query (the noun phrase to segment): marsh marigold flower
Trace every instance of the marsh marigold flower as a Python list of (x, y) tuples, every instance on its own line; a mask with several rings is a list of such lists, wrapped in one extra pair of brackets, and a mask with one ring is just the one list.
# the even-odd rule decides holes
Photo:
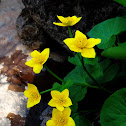
[(26, 62), (25, 65), (30, 66), (28, 67), (33, 67), (34, 74), (35, 72), (36, 74), (40, 73), (43, 67), (43, 65), (47, 60), (49, 56), (50, 49), (49, 48), (45, 48), (47, 49), (44, 49), (41, 53), (36, 50), (35, 50), (31, 53), (32, 59), (31, 60)]
[(58, 19), (63, 23), (59, 23), (53, 22), (53, 24), (60, 26), (65, 26), (63, 27), (68, 26), (72, 26), (79, 22), (82, 17), (78, 17), (74, 16), (70, 17), (71, 16), (67, 17), (59, 16), (57, 14)]
[(70, 108), (66, 108), (62, 111), (58, 111), (60, 110), (54, 108), (52, 112), (52, 118), (51, 119), (47, 121), (46, 126), (75, 126), (75, 122), (74, 121), (70, 116), (71, 112), (71, 109)]
[(48, 105), (54, 107), (56, 107), (59, 111), (63, 111), (64, 109), (64, 107), (68, 107), (72, 105), (72, 102), (70, 98), (69, 97), (69, 91), (70, 90), (66, 89), (61, 92), (55, 90), (51, 91), (51, 94), (52, 98), (49, 102)]
[(81, 52), (81, 55), (86, 58), (95, 58), (96, 54), (94, 49), (93, 47), (98, 44), (101, 43), (101, 39), (97, 38), (98, 39), (92, 38), (87, 39), (86, 35), (85, 35), (81, 32), (78, 30), (75, 32), (75, 38), (68, 38), (64, 40), (64, 43), (68, 46), (71, 51), (77, 52)]
[(25, 89), (24, 94), (28, 99), (27, 104), (27, 108), (33, 107), (35, 105), (39, 103), (41, 99), (41, 95), (40, 95), (38, 90), (36, 86), (32, 84), (29, 84), (28, 82), (28, 90), (26, 90)]

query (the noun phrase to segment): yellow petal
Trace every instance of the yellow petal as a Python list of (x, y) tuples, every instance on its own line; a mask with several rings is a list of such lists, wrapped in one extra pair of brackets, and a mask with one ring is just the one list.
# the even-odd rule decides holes
[(33, 91), (37, 93), (38, 95), (39, 93), (39, 92), (36, 86), (32, 84), (28, 83), (28, 90), (26, 90), (24, 91), (24, 95), (29, 98), (30, 96), (31, 98), (31, 91)]
[(72, 102), (70, 98), (68, 98), (65, 103), (64, 106), (64, 107), (68, 107), (72, 105)]
[(41, 54), (40, 53), (40, 52), (37, 51), (37, 50), (33, 50), (35, 51), (31, 52), (31, 56), (35, 58), (36, 57)]
[(47, 48), (45, 49), (41, 52), (41, 56), (43, 59), (43, 64), (46, 62), (49, 57), (50, 50), (51, 49)]
[(68, 38), (62, 41), (68, 46), (71, 51), (77, 52), (81, 52), (82, 50), (75, 45), (75, 38)]
[(82, 38), (87, 39), (86, 35), (81, 32), (78, 30), (76, 30), (75, 34), (75, 38), (76, 40), (80, 38)]
[(81, 53), (82, 56), (86, 58), (95, 58), (96, 54), (94, 48), (83, 48), (82, 52)]
[(46, 126), (56, 126), (56, 125), (53, 120), (49, 120), (46, 122)]
[(52, 112), (52, 119), (57, 119), (58, 116), (62, 116), (62, 111), (57, 110), (59, 109), (54, 108)]
[(67, 126), (75, 126), (75, 124), (74, 120), (70, 117), (69, 116)]
[(56, 107), (56, 103), (57, 104), (55, 100), (53, 99), (51, 99), (48, 104), (48, 105), (52, 107)]
[(68, 21), (65, 19), (67, 18), (62, 17), (64, 16), (58, 16), (57, 14), (57, 18), (62, 22)]
[(63, 111), (64, 109), (64, 107), (62, 105), (58, 104), (56, 104), (56, 108), (60, 111)]
[(35, 104), (33, 100), (29, 99), (28, 98), (27, 104), (27, 108), (33, 107)]
[(89, 37), (88, 42), (85, 46), (87, 48), (92, 48), (96, 45), (100, 43), (101, 43), (101, 39), (90, 38)]
[(41, 95), (39, 93), (39, 97), (35, 100), (35, 104), (38, 104), (39, 103), (41, 99)]
[(64, 23), (59, 23), (53, 22), (54, 25), (62, 26), (66, 27), (67, 25), (62, 24)]
[(24, 93), (24, 95), (28, 98), (31, 96), (29, 92), (29, 90), (25, 90)]
[(25, 66), (26, 65), (30, 67), (33, 67), (36, 63), (32, 60), (28, 60), (30, 61), (25, 62)]
[(41, 64), (36, 64), (33, 68), (34, 73), (39, 74), (41, 71), (43, 67), (43, 65)]
[(51, 95), (54, 100), (58, 100), (60, 98), (61, 94), (59, 91), (55, 90), (53, 90), (52, 92), (51, 90)]
[(73, 21), (77, 19), (79, 17), (75, 16), (73, 16), (71, 17)]
[(61, 94), (65, 99), (69, 97), (69, 90), (68, 89), (64, 89), (61, 93)]
[(63, 114), (65, 117), (69, 117), (71, 114), (71, 110), (68, 106), (68, 108), (64, 108), (63, 113)]
[(33, 99), (29, 98), (27, 102), (27, 108), (33, 107), (35, 105), (39, 103), (41, 99), (41, 94), (37, 99)]
[(28, 87), (28, 90), (31, 90), (38, 91), (37, 87), (33, 84), (27, 83)]
[(75, 41), (75, 38), (68, 38), (62, 41), (69, 47), (70, 45), (74, 45)]
[[(75, 25), (77, 23), (81, 20), (82, 17), (79, 17), (77, 18), (76, 16), (75, 17), (73, 16), (74, 17), (74, 21), (71, 23), (71, 26)], [(76, 17), (76, 18), (75, 18)]]

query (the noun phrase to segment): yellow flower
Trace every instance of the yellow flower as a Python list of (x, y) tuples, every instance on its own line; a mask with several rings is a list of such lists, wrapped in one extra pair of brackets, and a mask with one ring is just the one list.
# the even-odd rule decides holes
[(36, 86), (32, 84), (29, 84), (28, 82), (28, 90), (26, 90), (25, 89), (24, 94), (28, 99), (27, 104), (27, 108), (33, 107), (35, 105), (39, 103), (41, 99), (41, 95), (40, 95), (38, 90)]
[(48, 105), (54, 107), (56, 107), (59, 111), (63, 111), (64, 109), (64, 107), (68, 107), (72, 105), (72, 102), (70, 98), (69, 97), (69, 91), (70, 90), (66, 89), (61, 92), (55, 90), (51, 91), (51, 94), (52, 98), (49, 102)]
[(30, 67), (33, 67), (33, 71), (37, 74), (40, 73), (43, 67), (43, 65), (47, 60), (49, 56), (50, 49), (49, 48), (45, 48), (47, 49), (44, 49), (41, 53), (36, 50), (34, 50), (31, 54), (31, 55), (33, 58), (29, 61), (28, 61), (24, 64)]
[(58, 111), (60, 110), (54, 108), (52, 112), (52, 118), (51, 119), (47, 121), (46, 126), (75, 126), (75, 122), (74, 121), (70, 116), (71, 112), (71, 109), (70, 108), (66, 108), (62, 111)]
[(53, 24), (60, 26), (72, 26), (79, 22), (82, 17), (78, 17), (74, 16), (70, 17), (71, 16), (67, 17), (59, 16), (57, 14), (58, 19), (63, 23), (59, 23), (53, 22)]
[(86, 35), (85, 35), (81, 32), (78, 30), (75, 32), (75, 38), (68, 38), (64, 40), (64, 43), (68, 46), (71, 51), (77, 52), (81, 52), (81, 54), (83, 57), (90, 58), (95, 58), (96, 54), (94, 49), (93, 47), (98, 44), (101, 43), (101, 39), (97, 38), (98, 39), (92, 38), (87, 39)]

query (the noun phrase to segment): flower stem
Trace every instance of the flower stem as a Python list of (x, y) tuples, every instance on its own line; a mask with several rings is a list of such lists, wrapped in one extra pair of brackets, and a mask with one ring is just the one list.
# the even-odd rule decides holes
[(70, 26), (68, 26), (68, 29), (70, 37), (73, 38), (73, 37)]
[(48, 72), (54, 76), (55, 78), (64, 83), (65, 83), (65, 81), (52, 72), (44, 63), (44, 66)]
[(75, 85), (87, 87), (94, 88), (98, 88), (96, 89), (100, 88), (98, 86), (94, 86), (87, 83), (82, 84), (76, 83), (78, 84), (73, 84)]
[(50, 89), (43, 91), (38, 94), (44, 94), (44, 93), (52, 91), (54, 89)]
[(100, 85), (93, 77), (88, 71), (84, 64), (83, 58), (82, 56), (82, 61), (79, 55), (79, 53), (77, 53), (78, 56), (82, 64), (83, 68), (89, 76), (95, 83), (99, 88), (107, 92), (112, 93), (112, 92)]

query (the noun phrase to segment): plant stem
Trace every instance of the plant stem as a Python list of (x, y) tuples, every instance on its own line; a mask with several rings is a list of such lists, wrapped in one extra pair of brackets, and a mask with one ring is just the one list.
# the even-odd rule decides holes
[(64, 83), (65, 83), (65, 81), (52, 72), (44, 63), (44, 66), (49, 73), (51, 74), (60, 81)]
[(92, 80), (96, 83), (99, 88), (107, 92), (112, 93), (112, 92), (105, 88), (100, 85), (93, 77), (88, 71), (84, 64), (83, 58), (82, 56), (82, 61), (79, 55), (79, 53), (77, 53), (78, 56), (82, 64), (83, 68)]
[(68, 29), (70, 37), (73, 38), (73, 37), (70, 26), (68, 26)]
[(54, 89), (50, 89), (43, 91), (38, 94), (44, 94), (44, 93), (52, 91)]
[(94, 86), (87, 83), (82, 84), (76, 83), (78, 84), (73, 84), (75, 85), (87, 87), (94, 88), (98, 88), (96, 89), (100, 88), (98, 86)]

